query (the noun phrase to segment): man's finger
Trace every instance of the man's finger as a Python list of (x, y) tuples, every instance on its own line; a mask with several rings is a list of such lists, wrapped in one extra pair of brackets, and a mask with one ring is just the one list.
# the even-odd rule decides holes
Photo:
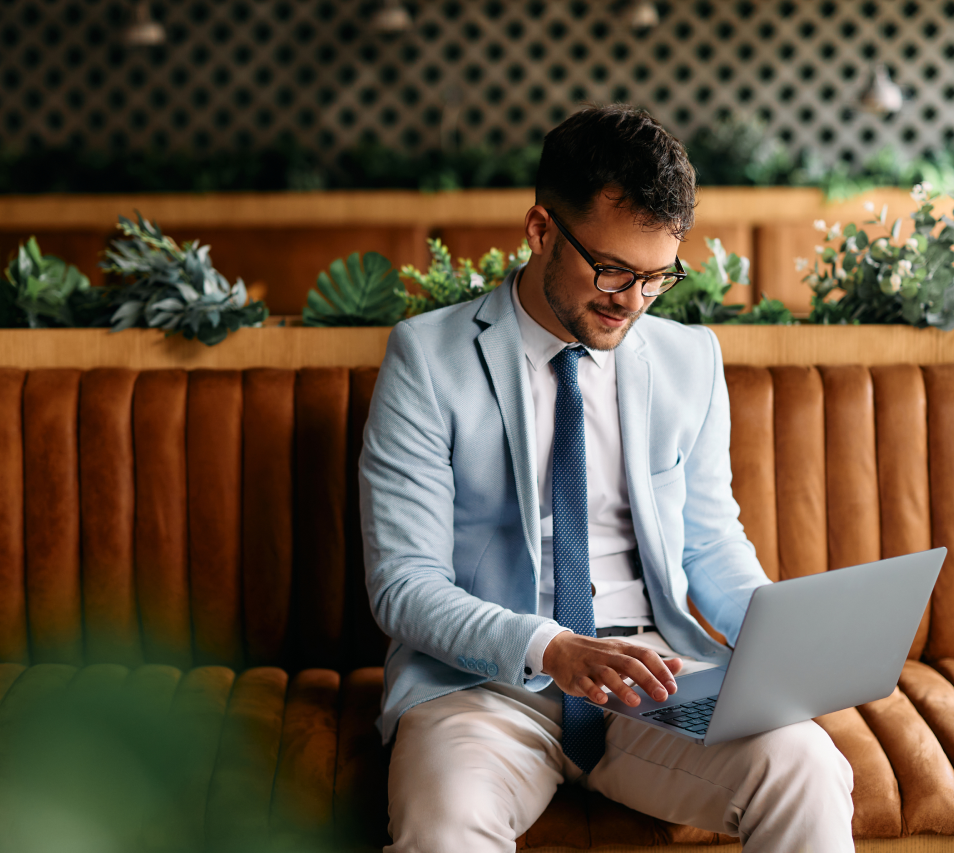
[(671, 670), (654, 650), (643, 648), (640, 660), (669, 693), (674, 693), (676, 690), (676, 684)]
[(626, 653), (619, 656), (620, 665), (613, 668), (632, 679), (634, 683), (644, 690), (655, 701), (662, 702), (672, 693), (676, 693), (676, 685), (671, 672), (654, 653), (650, 652), (637, 658)]
[(581, 677), (578, 682), (579, 688), (582, 692), (582, 695), (586, 696), (598, 704), (605, 704), (607, 697), (604, 691), (588, 677)]
[(609, 669), (604, 680), (607, 687), (626, 704), (631, 707), (637, 706), (641, 701), (636, 693), (625, 683), (623, 679), (615, 670)]

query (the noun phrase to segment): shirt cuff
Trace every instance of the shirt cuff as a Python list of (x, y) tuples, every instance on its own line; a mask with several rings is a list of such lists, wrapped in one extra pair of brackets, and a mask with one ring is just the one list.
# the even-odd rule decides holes
[(524, 674), (526, 680), (542, 674), (544, 653), (551, 640), (558, 634), (570, 629), (553, 622), (546, 622), (538, 627), (531, 637), (526, 656)]

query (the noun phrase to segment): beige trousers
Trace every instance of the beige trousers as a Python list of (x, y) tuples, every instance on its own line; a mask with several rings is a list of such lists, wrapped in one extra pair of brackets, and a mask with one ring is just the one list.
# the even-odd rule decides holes
[(606, 754), (588, 776), (562, 754), (560, 693), (555, 687), (534, 695), (520, 688), (492, 684), (453, 693), (416, 706), (401, 717), (391, 760), (389, 782), (389, 828), (393, 841), (385, 853), (499, 853), (515, 851), (515, 840), (537, 820), (562, 782), (577, 783), (641, 812), (672, 822), (739, 836), (747, 853), (852, 853), (852, 769), (824, 731), (810, 721), (707, 748), (654, 727), (606, 712)]

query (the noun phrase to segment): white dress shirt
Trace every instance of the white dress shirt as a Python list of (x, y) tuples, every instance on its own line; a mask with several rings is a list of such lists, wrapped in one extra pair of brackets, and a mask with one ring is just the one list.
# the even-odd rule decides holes
[[(643, 580), (634, 578), (634, 564), (636, 547), (623, 457), (616, 385), (616, 369), (613, 351), (587, 350), (590, 355), (579, 360), (579, 383), (583, 399), (586, 457), (588, 529), (591, 580), (596, 591), (593, 599), (595, 627), (651, 625), (651, 608), (643, 592)], [(554, 589), (552, 539), (552, 467), (557, 379), (549, 360), (568, 345), (538, 324), (523, 308), (518, 293), (519, 275), (513, 285), (511, 294), (526, 357), (526, 367), (534, 405), (539, 505), (542, 541), (542, 557), (538, 613), (552, 618)], [(525, 664), (527, 677), (538, 675), (542, 669), (543, 652), (551, 639), (565, 629), (554, 622), (542, 625), (532, 637)]]

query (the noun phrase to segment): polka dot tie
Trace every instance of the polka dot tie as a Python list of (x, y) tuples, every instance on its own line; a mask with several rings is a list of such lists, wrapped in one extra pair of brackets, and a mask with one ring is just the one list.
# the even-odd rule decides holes
[[(583, 398), (578, 383), (578, 360), (586, 354), (586, 349), (566, 347), (551, 360), (558, 380), (556, 404), (552, 475), (554, 600), (554, 619), (578, 635), (596, 636), (591, 590), (588, 542), (587, 488)], [(584, 698), (563, 694), (563, 748), (565, 755), (585, 772), (590, 772), (603, 756), (605, 749), (603, 711), (585, 703)]]

